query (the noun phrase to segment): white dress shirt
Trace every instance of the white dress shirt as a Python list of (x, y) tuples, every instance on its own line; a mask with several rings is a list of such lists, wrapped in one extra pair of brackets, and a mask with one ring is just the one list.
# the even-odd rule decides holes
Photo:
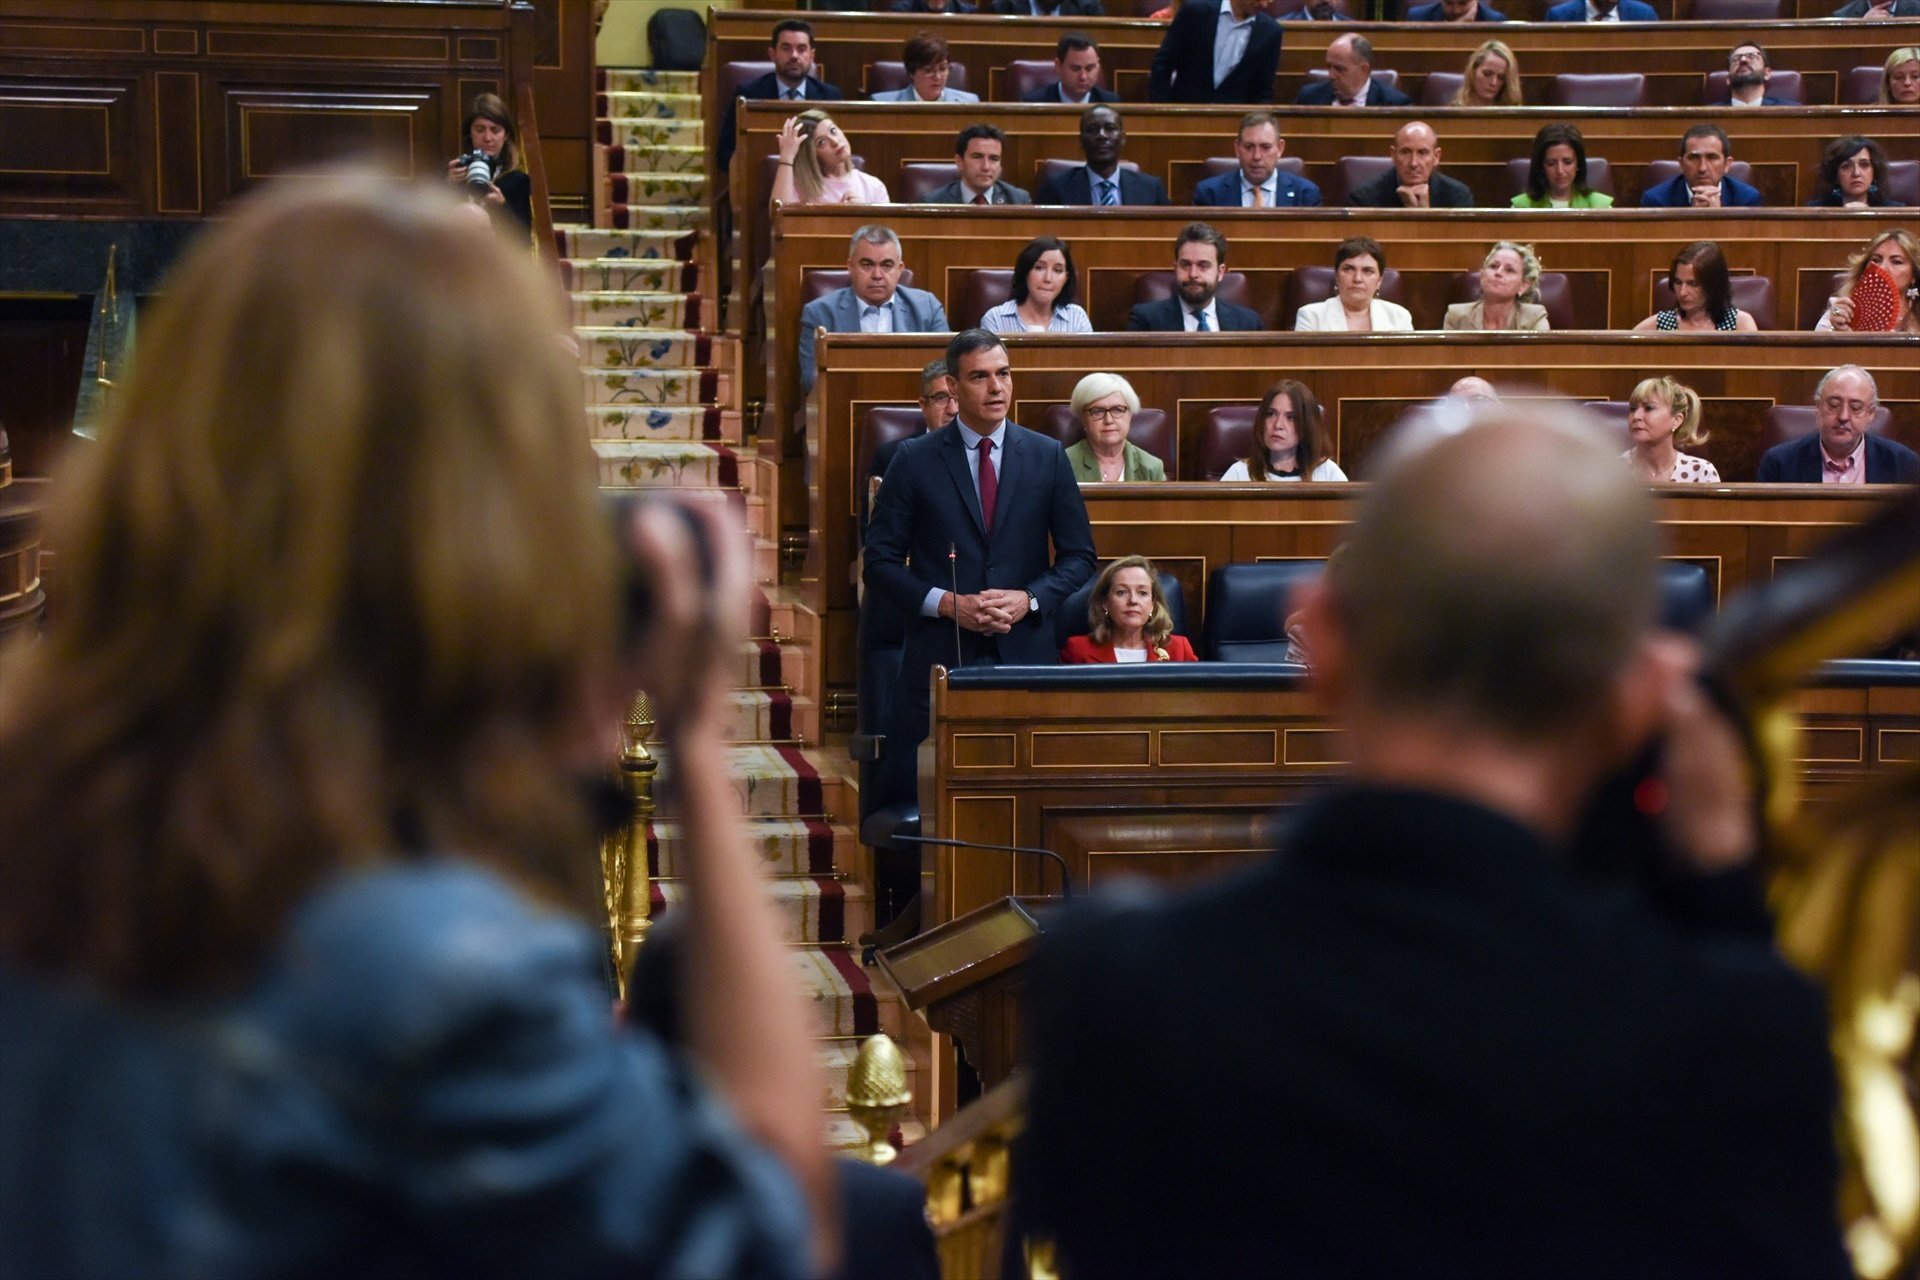
[(1213, 62), (1213, 82), (1216, 87), (1227, 78), (1244, 55), (1257, 14), (1251, 12), (1244, 20), (1234, 21), (1231, 0), (1221, 0), (1220, 17), (1216, 25)]
[[(1276, 170), (1264, 183), (1258, 184), (1258, 189), (1262, 192), (1265, 207), (1273, 207), (1277, 202), (1277, 185), (1278, 171)], [(1242, 207), (1253, 207), (1253, 193), (1257, 187), (1246, 176), (1244, 171), (1239, 171)]]
[[(966, 461), (977, 500), (979, 493), (979, 450), (982, 439), (991, 440), (998, 487), (1004, 489), (1006, 482), (1004, 447), (1007, 434), (1007, 421), (1003, 420), (990, 435), (983, 437), (956, 419), (951, 429), (957, 430), (965, 448)], [(926, 617), (939, 617), (940, 598), (948, 592), (948, 588), (932, 587), (924, 598), (920, 613)]]
[[(1183, 316), (1183, 325), (1186, 332), (1199, 332), (1197, 313), (1181, 299), (1180, 304)], [(1209, 300), (1205, 307), (1200, 309), (1207, 317), (1208, 332), (1219, 332), (1220, 328), (1215, 298)]]
[(876, 306), (868, 303), (856, 296), (855, 300), (859, 310), (861, 332), (887, 334), (894, 332), (891, 306), (892, 300)]
[(1619, 13), (1617, 4), (1612, 8), (1603, 13), (1596, 7), (1592, 0), (1587, 0), (1586, 9), (1586, 22), (1620, 22)]

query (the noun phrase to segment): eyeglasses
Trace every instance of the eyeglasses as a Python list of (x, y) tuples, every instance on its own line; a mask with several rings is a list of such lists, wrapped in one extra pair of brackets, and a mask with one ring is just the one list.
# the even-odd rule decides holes
[(1084, 410), (1084, 415), (1090, 419), (1103, 421), (1120, 420), (1131, 414), (1131, 410), (1125, 405), (1118, 406), (1091, 406)]

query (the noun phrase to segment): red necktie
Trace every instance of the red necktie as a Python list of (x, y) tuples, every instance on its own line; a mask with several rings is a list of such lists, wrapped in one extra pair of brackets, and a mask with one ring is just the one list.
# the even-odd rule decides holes
[(997, 477), (992, 460), (993, 441), (984, 438), (979, 445), (979, 497), (984, 527), (990, 533), (994, 516), (997, 494)]
[(988, 204), (988, 198), (983, 194), (977, 194), (973, 199), (971, 203), (976, 206), (983, 206)]

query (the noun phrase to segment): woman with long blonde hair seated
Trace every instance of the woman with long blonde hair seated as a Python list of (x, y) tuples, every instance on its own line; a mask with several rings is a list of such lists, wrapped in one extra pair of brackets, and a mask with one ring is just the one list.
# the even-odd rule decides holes
[(1172, 621), (1153, 561), (1137, 555), (1120, 558), (1107, 566), (1096, 579), (1088, 600), (1089, 634), (1069, 637), (1060, 655), (1063, 664), (1190, 662), (1198, 660), (1187, 639), (1174, 633)]
[(784, 122), (778, 144), (778, 160), (770, 197), (772, 203), (834, 204), (891, 204), (887, 186), (854, 165), (851, 143), (828, 113), (814, 108)]
[(1447, 105), (1457, 107), (1516, 107), (1525, 105), (1516, 55), (1506, 43), (1497, 39), (1488, 39), (1479, 46), (1469, 58), (1461, 87)]

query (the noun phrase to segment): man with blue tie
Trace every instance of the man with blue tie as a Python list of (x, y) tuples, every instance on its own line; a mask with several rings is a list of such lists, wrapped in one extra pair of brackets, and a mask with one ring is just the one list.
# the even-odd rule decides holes
[(1105, 103), (1090, 108), (1081, 115), (1079, 137), (1086, 163), (1047, 179), (1038, 189), (1034, 202), (1039, 205), (1163, 206), (1169, 203), (1165, 188), (1159, 179), (1120, 166), (1126, 135), (1119, 109)]
[(1131, 307), (1127, 328), (1131, 331), (1174, 332), (1260, 331), (1265, 328), (1257, 311), (1218, 300), (1216, 293), (1225, 275), (1227, 240), (1218, 230), (1203, 222), (1194, 222), (1184, 227), (1176, 241), (1175, 296)]
[(1276, 118), (1266, 112), (1251, 112), (1242, 118), (1235, 146), (1238, 170), (1207, 179), (1196, 185), (1192, 203), (1198, 206), (1262, 208), (1319, 207), (1323, 197), (1315, 183), (1278, 170), (1285, 144), (1279, 135)]
[(1650, 22), (1659, 20), (1657, 12), (1643, 0), (1566, 0), (1548, 9), (1542, 20), (1549, 22)]
[(724, 174), (735, 148), (738, 99), (759, 100), (781, 100), (804, 104), (842, 100), (843, 94), (838, 88), (814, 77), (815, 52), (811, 25), (802, 19), (787, 19), (776, 24), (772, 31), (768, 53), (774, 70), (741, 85), (726, 106), (716, 147), (718, 164)]
[(860, 227), (852, 237), (848, 262), (849, 286), (836, 289), (806, 304), (801, 311), (797, 339), (801, 391), (810, 391), (816, 376), (816, 331), (822, 329), (834, 333), (900, 333), (949, 331), (948, 321), (941, 303), (932, 293), (900, 285), (904, 257), (897, 235), (885, 225), (871, 224)]

